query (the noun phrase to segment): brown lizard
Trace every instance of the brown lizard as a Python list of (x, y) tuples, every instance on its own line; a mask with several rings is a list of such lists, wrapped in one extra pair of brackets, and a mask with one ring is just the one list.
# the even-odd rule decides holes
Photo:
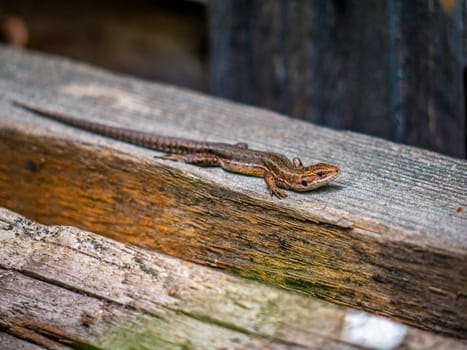
[(158, 158), (160, 158), (207, 166), (218, 166), (227, 171), (264, 178), (270, 194), (280, 199), (287, 196), (279, 187), (301, 192), (315, 189), (324, 185), (335, 179), (340, 173), (340, 169), (336, 166), (324, 163), (320, 163), (308, 166), (304, 166), (299, 158), (295, 158), (291, 161), (282, 154), (249, 149), (246, 143), (231, 144), (199, 141), (175, 137), (171, 137), (140, 131), (106, 125), (82, 119), (73, 118), (62, 114), (35, 107), (23, 102), (14, 101), (16, 105), (22, 108), (53, 120), (88, 131), (143, 147), (169, 153)]

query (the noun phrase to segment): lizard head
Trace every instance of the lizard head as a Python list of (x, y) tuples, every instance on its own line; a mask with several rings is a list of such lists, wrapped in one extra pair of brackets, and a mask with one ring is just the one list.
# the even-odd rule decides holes
[(299, 192), (309, 191), (325, 185), (339, 176), (341, 172), (339, 168), (336, 166), (324, 163), (319, 163), (309, 166), (296, 168), (293, 175), (289, 177), (288, 181), (282, 184), (284, 188), (285, 187), (295, 191), (301, 191)]

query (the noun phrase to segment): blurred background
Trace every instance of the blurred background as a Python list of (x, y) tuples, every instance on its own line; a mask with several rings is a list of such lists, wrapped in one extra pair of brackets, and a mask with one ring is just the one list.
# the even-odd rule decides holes
[(7, 44), (66, 56), (114, 71), (196, 90), (233, 100), (274, 110), (296, 118), (335, 128), (361, 132), (459, 157), (466, 157), (467, 51), (467, 0), (213, 0), (197, 1), (175, 0), (92, 1), (88, 0), (0, 0), (0, 40)]

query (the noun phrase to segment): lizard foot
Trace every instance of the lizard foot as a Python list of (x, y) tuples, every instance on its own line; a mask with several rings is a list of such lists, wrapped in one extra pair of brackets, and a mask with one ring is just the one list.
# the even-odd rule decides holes
[(287, 194), (282, 190), (276, 187), (277, 188), (270, 189), (270, 193), (271, 197), (277, 197), (279, 199), (283, 199), (287, 197)]
[(268, 171), (267, 170), (264, 174), (264, 179), (267, 185), (267, 187), (271, 196), (272, 197), (276, 196), (278, 199), (282, 199), (287, 197), (286, 193), (283, 190), (279, 189), (277, 185), (274, 177), (272, 173)]

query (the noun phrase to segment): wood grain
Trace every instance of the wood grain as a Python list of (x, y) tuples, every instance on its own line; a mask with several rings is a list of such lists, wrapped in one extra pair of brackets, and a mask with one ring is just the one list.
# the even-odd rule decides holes
[[(465, 345), (459, 341), (425, 332), (374, 316), (282, 290), (256, 282), (226, 275), (212, 269), (192, 264), (154, 252), (116, 242), (92, 233), (69, 227), (39, 225), (4, 209), (0, 210), (0, 321), (2, 348), (27, 349), (51, 348), (124, 349), (177, 349), (181, 348), (200, 349), (214, 348), (233, 349), (344, 349), (383, 348), (384, 344), (407, 349), (462, 349)], [(387, 329), (384, 337), (368, 326), (373, 323)], [(366, 330), (365, 341), (357, 335)], [(354, 323), (355, 318), (361, 321), (359, 326)]]
[[(0, 54), (0, 89), (5, 92), (0, 101), (0, 204), (46, 224), (67, 224), (90, 230), (124, 242), (130, 242), (202, 264), (218, 267), (251, 278), (339, 303), (394, 317), (407, 323), (467, 338), (467, 273), (467, 219), (466, 212), (467, 164), (463, 161), (353, 133), (335, 131), (288, 119), (273, 113), (230, 103), (177, 89), (115, 76), (95, 69), (50, 57), (3, 49)], [(10, 101), (14, 98), (73, 115), (170, 135), (229, 142), (245, 141), (252, 147), (301, 156), (305, 163), (324, 161), (340, 165), (344, 174), (333, 185), (307, 194), (291, 193), (286, 201), (271, 200), (261, 180), (227, 173), (219, 169), (201, 168), (179, 163), (152, 159), (154, 152), (80, 131), (49, 121), (13, 107)]]

